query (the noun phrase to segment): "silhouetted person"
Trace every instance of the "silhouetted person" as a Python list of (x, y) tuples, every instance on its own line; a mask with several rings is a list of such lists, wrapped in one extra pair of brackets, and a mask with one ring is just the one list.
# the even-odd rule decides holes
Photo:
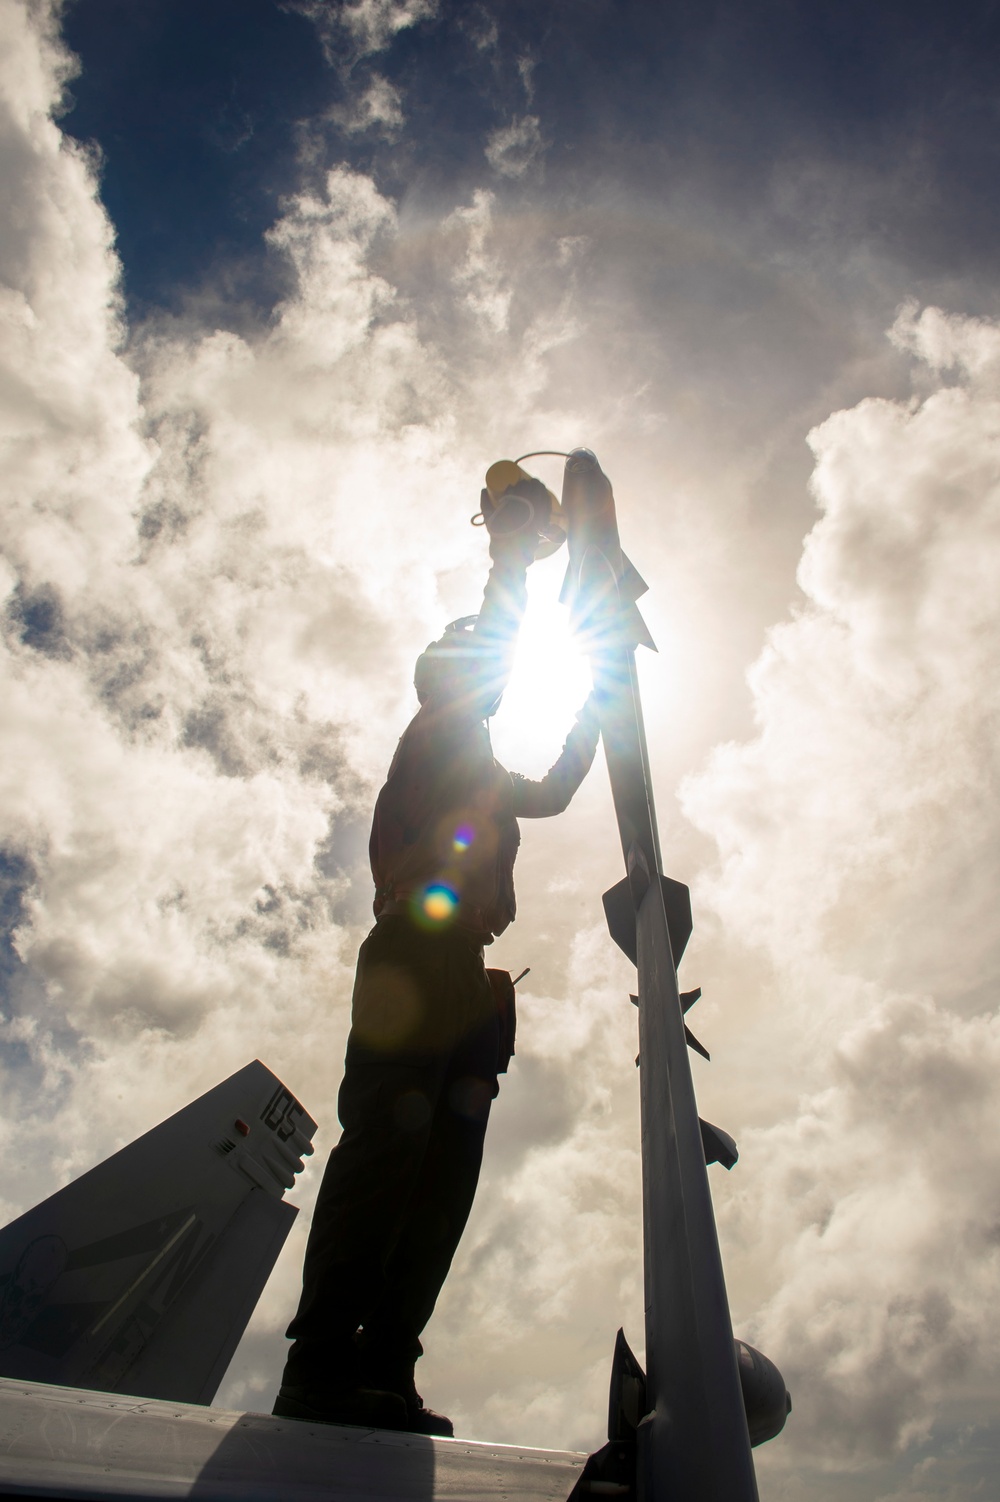
[(487, 1118), (510, 1053), (512, 1021), (498, 1004), (511, 989), (508, 977), (494, 971), (495, 990), (484, 967), (483, 950), (515, 917), (513, 865), (520, 838), (516, 817), (544, 817), (564, 810), (592, 763), (598, 737), (597, 716), (589, 700), (553, 769), (538, 783), (506, 772), (493, 757), (487, 723), (503, 693), (526, 600), (525, 574), (539, 536), (530, 530), (491, 538), (492, 567), (480, 615), (456, 622), (418, 660), (414, 679), (421, 707), (403, 734), (375, 808), (369, 855), (376, 885), (375, 926), (360, 948), (339, 1110), (343, 1132), (325, 1170), (306, 1251), (301, 1302), (287, 1333), (293, 1342), (273, 1412), (287, 1417), (452, 1435), (451, 1421), (425, 1407), (413, 1381), (422, 1330), (430, 1317), (471, 1209), (480, 1169)]

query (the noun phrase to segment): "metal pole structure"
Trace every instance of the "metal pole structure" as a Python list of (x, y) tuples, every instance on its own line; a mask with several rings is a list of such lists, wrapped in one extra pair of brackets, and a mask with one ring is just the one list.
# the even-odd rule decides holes
[(653, 645), (634, 601), (647, 587), (621, 552), (612, 488), (592, 452), (577, 449), (566, 460), (563, 494), (570, 560), (562, 596), (585, 643), (601, 705), (601, 726), (626, 870), (625, 879), (604, 896), (611, 934), (638, 966), (646, 1345), (646, 1412), (637, 1428), (637, 1473), (639, 1502), (757, 1502), (757, 1490), (706, 1166), (706, 1137), (719, 1143), (722, 1161), (731, 1142), (699, 1120), (690, 1067), (683, 1003), (678, 991), (676, 969), (691, 928), (688, 888), (663, 877), (635, 660), (636, 644)]

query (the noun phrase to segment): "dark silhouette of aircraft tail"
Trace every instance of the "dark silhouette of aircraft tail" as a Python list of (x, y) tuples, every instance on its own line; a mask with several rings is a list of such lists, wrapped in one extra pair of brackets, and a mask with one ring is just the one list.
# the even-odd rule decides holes
[(316, 1124), (286, 1087), (257, 1060), (0, 1230), (0, 1376), (201, 1404), (211, 1403), (298, 1210), (282, 1199), (303, 1165)]

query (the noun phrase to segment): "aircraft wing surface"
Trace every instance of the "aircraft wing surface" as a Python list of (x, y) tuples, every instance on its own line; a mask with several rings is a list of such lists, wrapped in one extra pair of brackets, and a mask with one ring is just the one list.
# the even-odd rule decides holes
[(586, 1455), (458, 1440), (439, 1440), (389, 1431), (310, 1424), (254, 1414), (0, 1378), (0, 1496), (67, 1499), (71, 1502), (147, 1502), (151, 1499), (190, 1499), (194, 1502), (484, 1502), (507, 1498), (521, 1502), (566, 1502), (584, 1470)]

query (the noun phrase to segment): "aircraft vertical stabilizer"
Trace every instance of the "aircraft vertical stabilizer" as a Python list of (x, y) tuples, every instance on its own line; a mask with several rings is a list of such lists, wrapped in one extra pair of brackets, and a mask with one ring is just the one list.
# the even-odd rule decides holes
[(316, 1125), (286, 1087), (257, 1060), (0, 1230), (0, 1376), (184, 1402), (211, 1403), (298, 1210), (282, 1198), (303, 1166)]

